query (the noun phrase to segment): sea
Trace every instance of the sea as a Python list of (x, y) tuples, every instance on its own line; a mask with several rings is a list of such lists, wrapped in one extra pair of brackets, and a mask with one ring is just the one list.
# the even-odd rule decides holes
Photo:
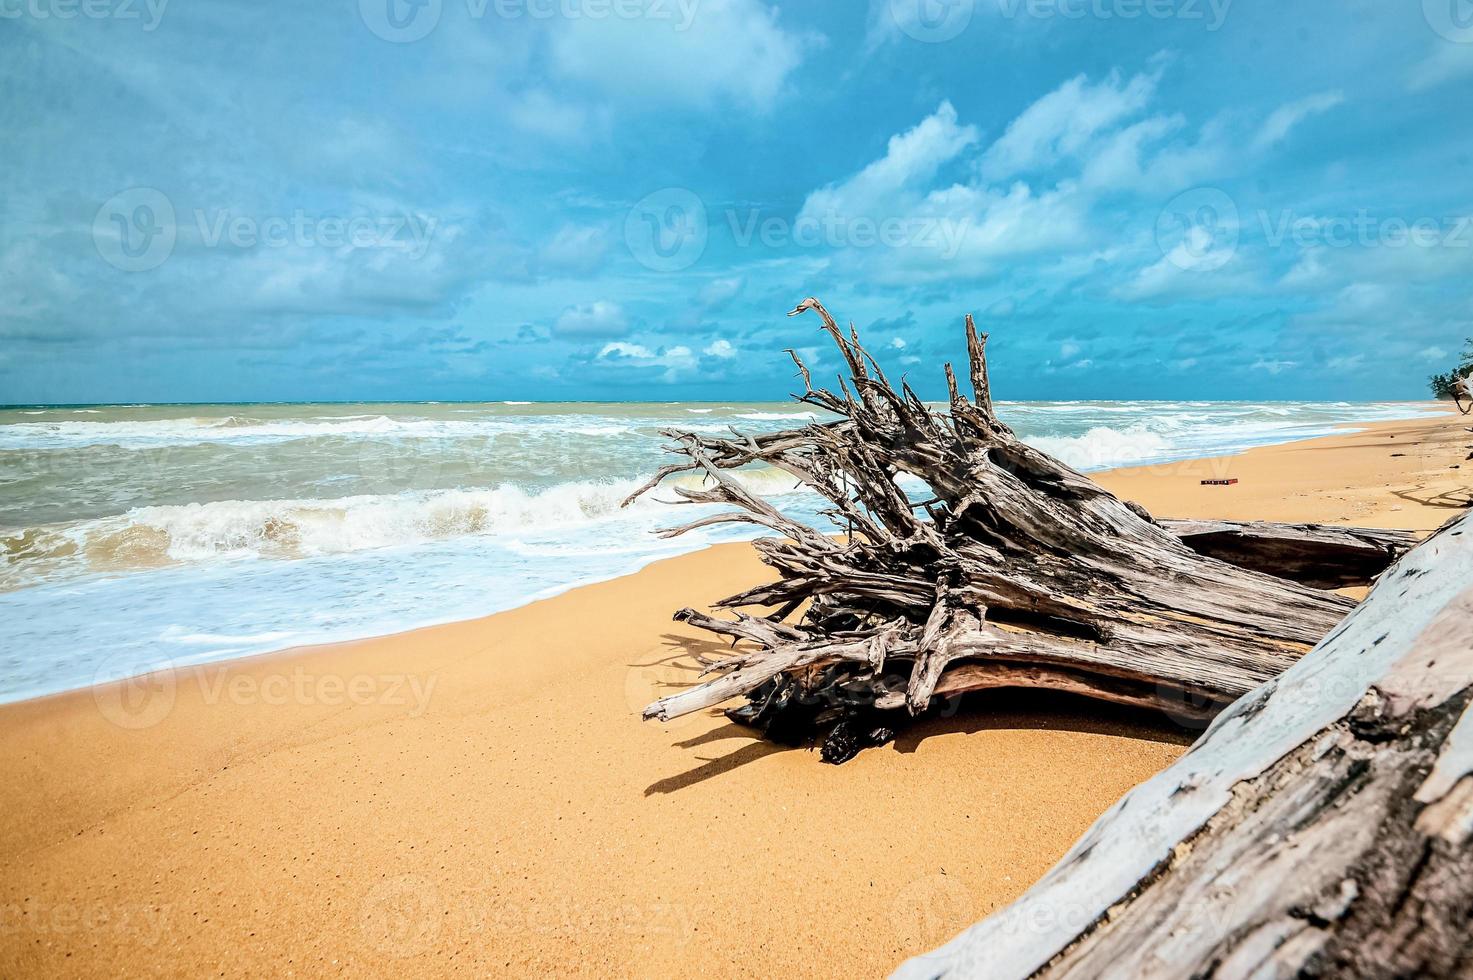
[[(798, 403), (473, 403), (161, 405), (8, 408), (0, 414), (0, 699), (13, 701), (146, 672), (311, 644), (374, 636), (507, 610), (584, 584), (626, 575), (657, 559), (757, 533), (749, 526), (717, 526), (665, 541), (654, 531), (701, 515), (698, 506), (670, 507), (668, 489), (621, 508), (622, 499), (667, 460), (662, 428), (712, 433), (777, 431), (822, 417)], [(1425, 411), (1413, 403), (1095, 402), (999, 402), (998, 413), (1026, 441), (1085, 471), (1122, 465), (1166, 462), (1324, 435), (1350, 424), (1419, 416)], [(743, 472), (743, 482), (793, 516), (816, 521), (819, 502), (781, 472)]]

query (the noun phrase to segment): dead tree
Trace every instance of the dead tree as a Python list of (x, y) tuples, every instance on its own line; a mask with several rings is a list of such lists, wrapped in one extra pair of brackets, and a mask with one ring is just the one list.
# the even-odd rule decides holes
[(1028, 893), (935, 952), (907, 961), (895, 975), (903, 980), (985, 976), (993, 980), (1166, 977), (1222, 978), (1275, 977), (1473, 977), (1473, 732), (1473, 519), (1466, 515), (1449, 524), (1384, 575), (1364, 604), (1305, 658), (1224, 710), (1186, 756), (1121, 799)]
[[(1209, 719), (1230, 702), (1295, 662), (1353, 608), (1353, 601), (1262, 570), (1265, 564), (1299, 569), (1308, 581), (1345, 577), (1324, 572), (1341, 547), (1372, 555), (1361, 571), (1370, 575), (1388, 565), (1407, 542), (1334, 532), (1294, 534), (1263, 525), (1255, 534), (1222, 526), (1167, 527), (1067, 466), (1020, 441), (994, 412), (984, 351), (986, 338), (965, 318), (971, 399), (963, 395), (950, 365), (945, 366), (950, 408), (934, 411), (903, 381), (894, 387), (852, 329), (846, 335), (818, 301), (807, 298), (790, 315), (815, 312), (846, 366), (837, 393), (813, 386), (809, 368), (790, 350), (806, 389), (797, 399), (831, 416), (789, 431), (727, 438), (667, 430), (680, 461), (665, 467), (629, 500), (677, 474), (698, 473), (705, 485), (672, 487), (682, 502), (736, 506), (661, 532), (668, 536), (723, 522), (745, 522), (776, 532), (754, 544), (779, 579), (724, 599), (718, 607), (759, 610), (727, 619), (682, 609), (675, 618), (738, 641), (731, 656), (708, 665), (715, 678), (649, 705), (644, 717), (664, 720), (747, 695), (750, 704), (729, 714), (787, 742), (826, 732), (824, 758), (841, 762), (863, 746), (885, 740), (894, 722), (875, 713), (918, 714), (939, 698), (991, 687), (1046, 687), (1126, 704), (1166, 708), (1179, 718)], [(741, 470), (774, 467), (826, 498), (839, 535), (793, 521), (742, 484)]]

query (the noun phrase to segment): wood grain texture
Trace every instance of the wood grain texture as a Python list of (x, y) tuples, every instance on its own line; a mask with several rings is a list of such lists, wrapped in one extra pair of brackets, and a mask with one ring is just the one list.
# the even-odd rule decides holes
[[(845, 333), (820, 303), (807, 298), (790, 315), (813, 313), (847, 367), (836, 392), (814, 387), (810, 370), (792, 351), (805, 390), (798, 400), (827, 412), (827, 419), (784, 432), (724, 437), (668, 430), (676, 456), (635, 497), (674, 475), (698, 475), (703, 483), (673, 485), (678, 502), (734, 506), (667, 530), (668, 535), (727, 521), (755, 524), (776, 533), (753, 544), (780, 577), (722, 601), (720, 608), (759, 610), (731, 621), (682, 611), (678, 618), (738, 641), (733, 656), (707, 665), (717, 677), (648, 706), (645, 717), (667, 719), (747, 695), (754, 706), (736, 717), (743, 722), (820, 730), (860, 711), (902, 708), (919, 715), (941, 695), (997, 686), (1043, 686), (1205, 718), (1293, 663), (1353, 609), (1353, 601), (1313, 586), (1369, 581), (1410, 544), (1406, 535), (1300, 526), (1158, 522), (1074, 470), (1020, 441), (994, 413), (985, 357), (986, 338), (968, 316), (964, 324), (972, 398), (965, 397), (947, 364), (948, 411), (933, 410), (903, 381), (894, 386), (851, 328)], [(793, 521), (741, 483), (741, 471), (759, 466), (779, 469), (825, 498), (843, 537)]]
[(1473, 823), (1473, 518), (1464, 515), (1442, 529), (1383, 576), (1365, 603), (1305, 658), (1224, 710), (1187, 756), (1119, 801), (1027, 894), (933, 953), (904, 963), (899, 978), (1152, 977), (1455, 977), (1473, 972), (1473, 853), (1467, 846)]

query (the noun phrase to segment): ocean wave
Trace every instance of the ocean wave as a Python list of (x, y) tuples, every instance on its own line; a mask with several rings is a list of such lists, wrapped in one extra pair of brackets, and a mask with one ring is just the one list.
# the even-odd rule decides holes
[(1163, 434), (1138, 427), (1122, 430), (1105, 427), (1094, 427), (1078, 437), (1035, 437), (1027, 440), (1031, 445), (1077, 469), (1086, 470), (1158, 459), (1170, 453), (1173, 447)]
[(576, 426), (566, 430), (574, 434), (603, 437), (616, 436), (629, 434), (634, 431), (622, 425), (594, 425), (590, 426)]
[(735, 417), (751, 421), (814, 420), (819, 416), (813, 412), (754, 412), (750, 413), (740, 413)]
[[(92, 446), (112, 446), (130, 449), (209, 444), (265, 444), (312, 438), (463, 438), (495, 435), (529, 429), (525, 420), (503, 417), (460, 419), (392, 418), (381, 414), (342, 416), (295, 420), (260, 419), (247, 416), (203, 417), (150, 420), (23, 422), (0, 426), (0, 450), (35, 449), (68, 449)], [(550, 419), (543, 423), (550, 431), (555, 423)]]
[[(571, 481), (536, 491), (505, 483), (493, 488), (420, 491), (338, 498), (283, 500), (235, 500), (135, 508), (120, 515), (0, 533), (0, 589), (16, 588), (43, 579), (98, 572), (115, 573), (209, 560), (254, 558), (293, 559), (420, 544), (461, 537), (554, 531), (630, 514), (653, 519), (660, 500), (675, 499), (669, 492), (646, 495), (624, 510), (620, 505), (643, 481)], [(795, 477), (774, 468), (737, 471), (735, 477), (756, 495), (776, 496), (801, 490)], [(664, 485), (694, 489), (707, 485), (702, 477), (683, 474)], [(664, 512), (636, 532), (646, 532), (670, 516)]]

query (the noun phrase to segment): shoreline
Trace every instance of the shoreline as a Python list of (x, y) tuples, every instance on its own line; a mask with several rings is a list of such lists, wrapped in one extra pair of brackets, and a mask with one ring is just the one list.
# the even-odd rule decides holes
[[(669, 969), (732, 976), (779, 970), (796, 976), (877, 973), (935, 945), (1023, 892), (1122, 793), (1176, 759), (1198, 734), (1161, 715), (1099, 706), (1056, 694), (999, 691), (972, 698), (955, 717), (926, 717), (893, 744), (838, 767), (821, 766), (814, 753), (765, 744), (711, 711), (660, 724), (639, 721), (640, 707), (697, 675), (689, 654), (719, 646), (669, 616), (743, 589), (768, 573), (743, 541), (660, 559), (634, 574), (585, 586), (498, 614), (364, 640), (260, 654), (0, 705), (0, 772), (14, 789), (0, 828), (0, 975), (314, 972), (414, 976), (451, 972), (645, 975)], [(1451, 516), (1473, 482), (1463, 418), (1454, 415), (1356, 426), (1357, 432), (1250, 449), (1242, 453), (1092, 474), (1100, 483), (1162, 516), (1315, 520), (1431, 530)], [(1233, 487), (1201, 487), (1199, 479), (1238, 477)]]
[[(212, 668), (224, 664), (402, 636), (419, 631), (486, 619), (568, 594), (581, 589), (617, 581), (635, 575), (654, 564), (680, 558), (731, 545), (745, 545), (749, 539), (700, 545), (662, 555), (643, 555), (638, 565), (608, 577), (597, 573), (543, 589), (509, 606), (467, 616), (456, 614), (415, 623), (383, 632), (294, 642), (286, 646), (235, 653), (194, 663), (168, 664), (139, 673), (132, 671), (89, 683), (53, 689), (10, 692), (0, 697), (0, 712), (10, 706), (91, 689), (99, 685), (119, 682), (165, 671), (187, 671)], [(1398, 404), (1417, 408), (1422, 414), (1401, 419), (1334, 423), (1338, 432), (1331, 435), (1314, 435), (1255, 445), (1217, 456), (1190, 457), (1085, 471), (1087, 475), (1108, 485), (1116, 473), (1128, 479), (1132, 473), (1158, 478), (1176, 472), (1194, 471), (1205, 466), (1216, 472), (1228, 461), (1259, 451), (1293, 446), (1441, 418), (1427, 413), (1430, 408), (1443, 408), (1441, 402), (1378, 402), (1373, 404)], [(1162, 517), (1197, 516), (1161, 512)]]

